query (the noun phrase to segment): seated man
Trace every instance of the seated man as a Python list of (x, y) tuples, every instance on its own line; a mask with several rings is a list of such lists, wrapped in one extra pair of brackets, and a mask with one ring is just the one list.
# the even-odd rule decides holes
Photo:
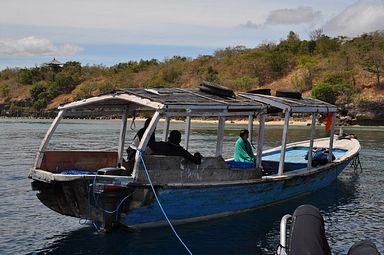
[[(151, 121), (151, 118), (147, 118), (145, 122), (143, 128), (142, 128), (136, 133), (130, 146), (126, 149), (127, 155), (127, 160), (123, 160), (122, 164), (124, 168), (125, 168), (129, 171), (132, 171), (134, 166), (135, 160), (136, 150), (143, 136)], [(145, 150), (146, 155), (147, 154), (151, 154), (152, 148), (155, 142), (155, 131), (154, 131), (151, 136), (149, 140), (148, 144)]]
[(235, 144), (234, 159), (234, 161), (239, 162), (244, 162), (253, 163), (257, 160), (253, 152), (251, 145), (248, 140), (249, 134), (248, 130), (245, 129), (240, 131), (240, 136), (237, 140)]
[(155, 142), (153, 147), (152, 150), (152, 154), (158, 155), (175, 156), (181, 156), (195, 163), (196, 164), (201, 164), (201, 158), (202, 158), (201, 154), (197, 152), (193, 155), (186, 150), (181, 146), (180, 147), (181, 138), (181, 134), (178, 130), (175, 130), (171, 131), (167, 142)]
[[(140, 129), (136, 134), (133, 139), (132, 144), (128, 147), (127, 151), (128, 155), (128, 160), (133, 159), (136, 152), (137, 147), (138, 147), (141, 140), (145, 132), (151, 121), (151, 118), (147, 118), (145, 122), (143, 128)], [(145, 150), (147, 154), (151, 154), (151, 149), (153, 145), (155, 142), (155, 131), (154, 131), (151, 136), (148, 143), (146, 150)]]

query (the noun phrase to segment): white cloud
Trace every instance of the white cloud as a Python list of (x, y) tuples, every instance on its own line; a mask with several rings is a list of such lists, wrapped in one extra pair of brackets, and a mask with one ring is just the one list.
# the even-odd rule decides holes
[(71, 44), (66, 43), (59, 46), (56, 46), (46, 38), (38, 38), (33, 36), (29, 36), (21, 39), (0, 39), (0, 55), (7, 56), (32, 56), (55, 55), (59, 56), (68, 55), (73, 55), (82, 52), (83, 50), (81, 47)]
[(295, 25), (306, 24), (317, 21), (321, 16), (321, 11), (314, 11), (312, 7), (305, 6), (301, 6), (295, 9), (279, 9), (271, 11), (268, 15), (264, 23), (260, 24), (255, 23), (249, 20), (245, 24), (241, 24), (242, 27), (253, 28), (259, 28), (263, 26), (270, 25)]
[(250, 20), (249, 19), (246, 23), (239, 25), (242, 27), (248, 28), (257, 29), (261, 28), (263, 26), (262, 24), (258, 24)]
[(384, 2), (381, 0), (362, 0), (353, 4), (348, 7), (338, 15), (333, 18), (324, 25), (324, 32), (328, 33), (331, 35), (335, 35), (356, 36), (365, 33), (384, 29)]
[(284, 25), (309, 23), (314, 21), (320, 17), (321, 13), (319, 11), (315, 11), (310, 7), (306, 6), (302, 6), (295, 9), (281, 9), (272, 11), (267, 18), (265, 23), (267, 24), (274, 25)]

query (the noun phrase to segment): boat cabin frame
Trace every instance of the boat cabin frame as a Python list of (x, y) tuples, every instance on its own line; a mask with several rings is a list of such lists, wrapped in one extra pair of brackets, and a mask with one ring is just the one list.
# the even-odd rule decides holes
[[(122, 165), (128, 116), (134, 116), (139, 112), (149, 111), (154, 113), (150, 123), (145, 131), (137, 149), (132, 176), (133, 180), (137, 180), (140, 162), (140, 152), (144, 151), (149, 141), (151, 135), (154, 131), (161, 117), (165, 121), (162, 138), (164, 141), (168, 136), (170, 123), (172, 118), (184, 118), (185, 122), (185, 128), (184, 147), (188, 149), (190, 136), (191, 120), (193, 117), (204, 118), (212, 118), (216, 117), (218, 119), (217, 138), (215, 157), (222, 156), (223, 148), (225, 121), (227, 117), (248, 117), (250, 133), (252, 133), (253, 121), (257, 115), (260, 119), (260, 123), (264, 123), (267, 107), (265, 104), (239, 96), (235, 97), (223, 97), (203, 92), (198, 89), (165, 88), (153, 89), (135, 89), (130, 89), (118, 90), (111, 93), (98, 96), (69, 103), (59, 107), (59, 113), (51, 125), (42, 142), (36, 156), (33, 168), (40, 169), (47, 146), (60, 121), (65, 117), (92, 116), (99, 116), (116, 115), (121, 116), (121, 124), (116, 167), (121, 167)], [(259, 136), (258, 146), (261, 151), (263, 138)], [(258, 161), (261, 162), (261, 152), (258, 157)]]
[(284, 124), (282, 136), (282, 141), (279, 165), (278, 170), (278, 175), (283, 175), (284, 170), (285, 156), (287, 143), (289, 122), (290, 118), (293, 113), (311, 114), (311, 128), (308, 152), (308, 157), (307, 168), (308, 170), (312, 168), (312, 151), (315, 138), (316, 124), (316, 119), (319, 114), (332, 114), (332, 120), (330, 132), (329, 150), (328, 157), (328, 162), (332, 162), (332, 154), (335, 130), (336, 116), (337, 107), (333, 105), (314, 98), (302, 97), (300, 93), (298, 99), (296, 95), (294, 98), (290, 97), (280, 97), (269, 95), (249, 93), (242, 93), (240, 96), (259, 102), (266, 104), (269, 109), (273, 111), (277, 109), (284, 114)]
[[(69, 103), (59, 107), (59, 113), (51, 125), (42, 142), (36, 155), (33, 169), (41, 169), (44, 153), (51, 138), (60, 121), (65, 117), (82, 116), (121, 116), (121, 124), (116, 164), (118, 168), (122, 167), (125, 144), (125, 138), (128, 116), (135, 116), (137, 112), (146, 111), (154, 112), (150, 123), (145, 131), (137, 149), (133, 171), (131, 178), (137, 181), (140, 164), (140, 153), (146, 148), (150, 138), (161, 118), (165, 121), (162, 138), (165, 142), (168, 136), (170, 123), (172, 118), (185, 118), (185, 129), (184, 146), (188, 151), (191, 125), (191, 118), (196, 117), (200, 118), (213, 117), (218, 119), (216, 150), (215, 157), (222, 156), (223, 148), (225, 121), (227, 117), (248, 117), (248, 129), (250, 142), (252, 142), (253, 126), (255, 117), (259, 118), (259, 125), (256, 155), (256, 168), (261, 168), (266, 114), (272, 109), (277, 109), (284, 114), (284, 124), (279, 165), (277, 175), (281, 177), (284, 173), (285, 155), (287, 143), (289, 121), (292, 113), (304, 113), (311, 114), (312, 118), (308, 152), (312, 151), (315, 136), (316, 120), (318, 114), (326, 114), (333, 113), (330, 136), (328, 161), (332, 162), (332, 154), (336, 112), (335, 106), (313, 98), (304, 98), (298, 99), (248, 93), (242, 93), (233, 97), (224, 97), (204, 92), (197, 89), (165, 88), (149, 89), (130, 88), (130, 89), (117, 90), (110, 93)], [(307, 166), (308, 170), (312, 168), (312, 153), (308, 153), (308, 161)]]

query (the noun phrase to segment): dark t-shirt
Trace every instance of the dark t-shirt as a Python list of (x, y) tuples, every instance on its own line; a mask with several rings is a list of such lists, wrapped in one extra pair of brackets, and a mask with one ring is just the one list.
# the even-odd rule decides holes
[[(152, 148), (156, 142), (155, 139), (155, 132), (153, 132), (148, 143), (148, 147), (151, 148), (152, 151), (154, 149)], [(146, 129), (147, 128), (141, 128), (137, 133), (136, 136), (139, 138), (140, 142), (142, 138)]]
[(199, 153), (195, 153), (195, 155), (193, 155), (179, 145), (174, 144), (170, 142), (166, 142), (160, 141), (162, 142), (155, 142), (153, 145), (153, 149), (151, 146), (152, 152), (152, 154), (158, 155), (175, 156), (181, 156), (195, 163), (196, 164), (201, 164), (201, 156)]

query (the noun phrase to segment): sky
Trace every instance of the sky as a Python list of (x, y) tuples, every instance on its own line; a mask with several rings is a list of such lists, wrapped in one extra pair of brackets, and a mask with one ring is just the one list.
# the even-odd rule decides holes
[(384, 30), (384, 0), (359, 0), (355, 1), (339, 0), (190, 0), (67, 0), (63, 1), (53, 0), (0, 0), (0, 70), (9, 67), (29, 67), (38, 66), (55, 58), (61, 62), (78, 61), (83, 65), (97, 65), (110, 66), (121, 62), (154, 58), (161, 61), (174, 56), (182, 56), (194, 58), (200, 55), (213, 54), (215, 50), (236, 46), (255, 47), (264, 42), (278, 42), (286, 37), (289, 31), (294, 31), (302, 39), (308, 39), (311, 31), (321, 28), (325, 34), (333, 37), (341, 35), (351, 37), (378, 30)]

